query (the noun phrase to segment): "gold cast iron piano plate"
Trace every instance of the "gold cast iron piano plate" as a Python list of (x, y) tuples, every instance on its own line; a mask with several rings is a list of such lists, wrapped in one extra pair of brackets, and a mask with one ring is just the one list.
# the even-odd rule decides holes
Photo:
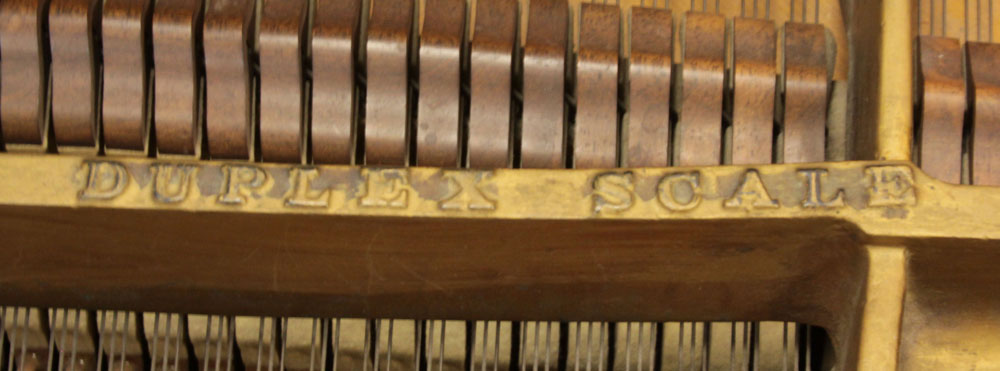
[[(834, 218), (855, 224), (872, 237), (897, 237), (1000, 238), (1000, 219), (991, 217), (1000, 209), (1000, 194), (988, 187), (948, 185), (932, 179), (908, 162), (852, 162), (695, 168), (654, 168), (603, 170), (455, 170), (416, 167), (400, 168), (340, 166), (308, 166), (208, 161), (169, 161), (153, 159), (9, 154), (0, 157), (0, 208), (20, 205), (65, 208), (103, 208), (242, 213), (339, 215), (350, 217), (371, 216), (426, 217), (446, 220), (458, 218), (579, 220), (586, 219), (652, 220)], [(968, 223), (952, 223), (957, 220), (976, 220)]]

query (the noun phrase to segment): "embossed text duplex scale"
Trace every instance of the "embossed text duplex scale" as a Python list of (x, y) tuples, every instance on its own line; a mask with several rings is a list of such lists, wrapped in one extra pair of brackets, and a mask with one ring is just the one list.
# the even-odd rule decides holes
[(894, 370), (1000, 369), (1000, 188), (1000, 51), (1000, 4), (985, 0), (0, 0), (0, 371), (487, 370)]

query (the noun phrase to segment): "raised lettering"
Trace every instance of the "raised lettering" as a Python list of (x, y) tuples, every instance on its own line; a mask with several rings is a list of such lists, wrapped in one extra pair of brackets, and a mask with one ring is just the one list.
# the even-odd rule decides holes
[(595, 177), (592, 184), (593, 190), (593, 209), (595, 214), (608, 213), (619, 213), (631, 208), (634, 202), (634, 182), (632, 173), (605, 173)]
[(408, 171), (405, 169), (362, 169), (362, 175), (365, 180), (359, 204), (363, 207), (392, 208), (406, 208), (408, 205)]
[(81, 169), (85, 174), (85, 183), (83, 189), (79, 191), (78, 196), (79, 200), (111, 200), (123, 193), (129, 181), (129, 176), (127, 170), (121, 163), (110, 161), (84, 161)]
[(753, 169), (749, 169), (743, 174), (741, 183), (732, 196), (723, 203), (724, 207), (729, 208), (743, 208), (747, 210), (758, 209), (771, 209), (780, 207), (778, 202), (772, 199), (769, 195), (757, 171)]
[(669, 210), (674, 211), (686, 211), (691, 210), (698, 206), (702, 200), (700, 182), (700, 172), (686, 172), (682, 173), (671, 174), (663, 177), (658, 184), (657, 189), (657, 196), (660, 203)]
[(292, 187), (291, 193), (285, 200), (285, 205), (293, 207), (310, 207), (321, 208), (329, 206), (330, 190), (326, 189), (322, 190), (315, 190), (311, 188), (312, 181), (316, 179), (319, 175), (319, 171), (315, 168), (311, 167), (298, 167), (291, 170)]
[(844, 206), (844, 189), (838, 189), (833, 197), (828, 200), (824, 200), (822, 196), (822, 180), (827, 177), (827, 171), (823, 169), (807, 169), (798, 171), (799, 175), (805, 178), (805, 184), (806, 188), (805, 197), (802, 203), (802, 207), (809, 208), (835, 208)]
[(267, 173), (262, 169), (256, 166), (250, 165), (222, 165), (223, 179), (222, 188), (220, 194), (217, 198), (217, 202), (222, 204), (239, 205), (246, 203), (248, 195), (243, 192), (245, 190), (253, 191), (262, 187), (265, 183), (267, 179)]
[(153, 175), (153, 199), (162, 203), (177, 203), (186, 199), (188, 192), (191, 176), (198, 167), (190, 165), (162, 163), (150, 165), (150, 168)]
[(447, 179), (450, 192), (438, 205), (441, 210), (458, 210), (491, 211), (496, 209), (497, 201), (497, 195), (485, 188), (483, 184), (493, 177), (493, 171), (445, 171), (443, 176)]
[(865, 168), (866, 179), (868, 186), (868, 206), (878, 207), (895, 206), (904, 206), (915, 205), (917, 202), (912, 169), (908, 166), (888, 165), (882, 166), (873, 166)]

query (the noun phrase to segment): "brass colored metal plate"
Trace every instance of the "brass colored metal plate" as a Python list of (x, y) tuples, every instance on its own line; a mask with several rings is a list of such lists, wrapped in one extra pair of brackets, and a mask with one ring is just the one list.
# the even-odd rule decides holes
[[(355, 217), (368, 216), (495, 219), (536, 219), (581, 220), (585, 219), (654, 220), (836, 218), (855, 224), (871, 236), (902, 237), (1000, 238), (1000, 218), (993, 217), (1000, 208), (1000, 193), (988, 187), (956, 186), (935, 181), (908, 162), (857, 162), (694, 168), (655, 168), (608, 170), (446, 170), (434, 168), (368, 168), (352, 166), (306, 166), (208, 161), (172, 161), (132, 158), (7, 154), (0, 157), (0, 208), (15, 206), (173, 210), (200, 212), (333, 215)], [(952, 224), (953, 220), (978, 220), (977, 224)]]
[[(945, 327), (918, 326), (928, 314), (961, 320), (962, 330), (989, 323), (998, 316), (976, 310), (998, 302), (985, 294), (998, 286), (990, 267), (1000, 234), (1000, 192), (990, 187), (951, 185), (932, 179), (907, 162), (871, 162), (603, 170), (448, 170), (432, 168), (372, 168), (104, 157), (0, 154), (0, 233), (5, 253), (31, 250), (0, 275), (0, 299), (18, 305), (104, 307), (113, 309), (214, 312), (222, 314), (420, 318), (634, 320), (640, 321), (787, 320), (822, 326), (830, 331), (840, 361), (861, 349), (852, 339), (862, 335), (864, 351), (911, 352), (938, 344), (927, 340), (941, 334), (943, 342), (958, 333)], [(885, 245), (895, 257), (888, 262), (908, 281), (872, 281), (883, 268), (866, 254), (866, 245)], [(862, 326), (870, 318), (901, 318), (904, 342)], [(1000, 340), (986, 334), (974, 343), (984, 350)], [(961, 276), (941, 262), (966, 261)], [(863, 304), (874, 297), (896, 302), (892, 305)], [(155, 260), (155, 270), (128, 263)], [(891, 297), (874, 292), (860, 296), (865, 288), (893, 293)], [(905, 245), (905, 267), (899, 247)], [(940, 307), (938, 298), (954, 304)], [(530, 298), (547, 297), (543, 304)]]

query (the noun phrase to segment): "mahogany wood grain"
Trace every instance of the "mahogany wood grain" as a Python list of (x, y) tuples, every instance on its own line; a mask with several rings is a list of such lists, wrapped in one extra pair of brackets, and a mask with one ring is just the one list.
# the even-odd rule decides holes
[[(0, 235), (8, 237), (0, 252), (9, 255), (30, 247), (17, 264), (0, 271), (0, 300), (9, 305), (56, 306), (166, 312), (370, 318), (431, 318), (527, 320), (658, 321), (738, 319), (799, 321), (828, 327), (853, 317), (867, 261), (853, 226), (822, 219), (790, 219), (777, 223), (758, 220), (649, 221), (380, 218), (351, 218), (299, 214), (281, 216), (242, 212), (194, 213), (178, 210), (147, 210), (84, 208), (53, 209), (9, 206), (0, 215)], [(774, 235), (763, 249), (746, 249), (748, 241), (762, 241)], [(134, 264), (137, 259), (157, 262), (157, 270)], [(668, 243), (683, 235), (683, 242)], [(117, 231), (109, 240), (107, 230)]]
[(670, 112), (672, 57), (673, 53), (672, 44), (672, 14), (669, 10), (650, 8), (633, 8), (631, 19), (631, 49), (629, 69), (629, 111), (628, 126), (625, 135), (627, 139), (625, 165), (632, 167), (668, 166), (670, 158)]
[(46, 59), (46, 41), (42, 36), (41, 25), (45, 23), (47, 0), (8, 0), (0, 2), (0, 129), (2, 129), (2, 139), (9, 148), (21, 145), (26, 145), (39, 149), (46, 143), (48, 73), (48, 63)]
[(683, 61), (681, 65), (681, 96), (678, 103), (679, 120), (676, 129), (674, 146), (675, 166), (713, 165), (721, 163), (722, 133), (723, 85), (725, 70), (725, 19), (719, 15), (690, 12), (685, 14), (682, 42)]
[(102, 105), (103, 131), (105, 147), (108, 151), (119, 150), (142, 153), (147, 150), (149, 124), (148, 115), (150, 93), (148, 55), (145, 42), (149, 26), (150, 1), (122, 0), (106, 0), (103, 9), (102, 29), (103, 65), (104, 72)]
[(305, 78), (301, 47), (305, 42), (302, 38), (306, 29), (309, 4), (308, 0), (263, 0), (259, 36), (260, 74), (260, 135), (261, 157), (263, 161), (296, 163), (305, 161), (307, 126), (305, 120), (304, 104), (305, 100), (304, 91)]
[(738, 18), (733, 21), (733, 117), (732, 160), (732, 164), (767, 164), (772, 162), (772, 150), (775, 100), (777, 55), (776, 50), (776, 29), (773, 21), (758, 19)]
[(200, 96), (200, 79), (197, 66), (197, 36), (201, 27), (200, 20), (201, 0), (157, 0), (154, 7), (152, 27), (153, 55), (155, 79), (154, 100), (154, 120), (157, 150), (160, 154), (185, 155), (195, 155), (200, 154), (201, 135), (199, 106)]
[(95, 20), (100, 16), (93, 13), (99, 9), (98, 2), (91, 0), (52, 0), (49, 10), (49, 34), (51, 50), (52, 106), (52, 123), (56, 145), (61, 150), (81, 147), (87, 150), (96, 152), (99, 128), (97, 114), (99, 83), (97, 54), (92, 38)]
[(966, 47), (971, 90), (973, 94), (974, 110), (970, 151), (971, 163), (970, 169), (972, 183), (979, 185), (1000, 185), (1000, 70), (996, 67), (1000, 58), (1000, 44), (976, 42), (967, 42)]
[(534, 0), (530, 3), (523, 60), (523, 94), (520, 156), (522, 168), (561, 168), (565, 166), (566, 126), (566, 109), (565, 105), (566, 83), (566, 62), (569, 39), (569, 7), (566, 0)]
[(829, 74), (826, 51), (827, 46), (826, 29), (822, 25), (789, 22), (784, 25), (784, 106), (783, 129), (783, 162), (788, 163), (811, 162), (822, 162), (825, 158), (825, 143)]
[(416, 164), (423, 166), (456, 167), (460, 165), (461, 118), (460, 103), (462, 51), (465, 30), (466, 0), (426, 0), (424, 21), (419, 50), (419, 66), (420, 96), (417, 109), (416, 146)]
[(224, 1), (213, 1), (206, 9), (203, 26), (203, 39), (206, 89), (205, 96), (207, 150), (210, 158), (229, 159), (248, 159), (254, 156), (255, 128), (253, 106), (256, 92), (251, 69), (251, 48), (256, 44), (255, 13), (255, 0), (228, 0)]
[(355, 82), (355, 60), (357, 53), (361, 6), (361, 1), (357, 0), (316, 1), (311, 39), (312, 73), (311, 142), (313, 162), (318, 163), (350, 164), (354, 162), (357, 131), (357, 102)]
[(620, 10), (618, 6), (589, 3), (582, 3), (580, 11), (580, 20), (579, 49), (576, 67), (576, 97), (577, 105), (573, 146), (574, 168), (612, 168), (617, 166), (618, 119), (618, 100), (620, 17)]
[(918, 141), (918, 161), (922, 169), (932, 176), (940, 180), (956, 184), (962, 182), (963, 127), (967, 103), (965, 77), (963, 69), (963, 49), (959, 40), (950, 38), (926, 36), (920, 36), (918, 40), (918, 55), (921, 110), (920, 115), (921, 124)]
[(371, 14), (368, 26), (367, 53), (367, 82), (365, 116), (365, 163), (371, 165), (404, 165), (408, 162), (409, 116), (408, 81), (408, 67), (411, 31), (414, 16), (413, 0), (373, 0), (371, 6)]
[(475, 168), (506, 168), (510, 161), (511, 135), (511, 105), (514, 47), (518, 26), (518, 0), (477, 1), (474, 30), (470, 47), (470, 103), (468, 125), (468, 139), (467, 166)]

